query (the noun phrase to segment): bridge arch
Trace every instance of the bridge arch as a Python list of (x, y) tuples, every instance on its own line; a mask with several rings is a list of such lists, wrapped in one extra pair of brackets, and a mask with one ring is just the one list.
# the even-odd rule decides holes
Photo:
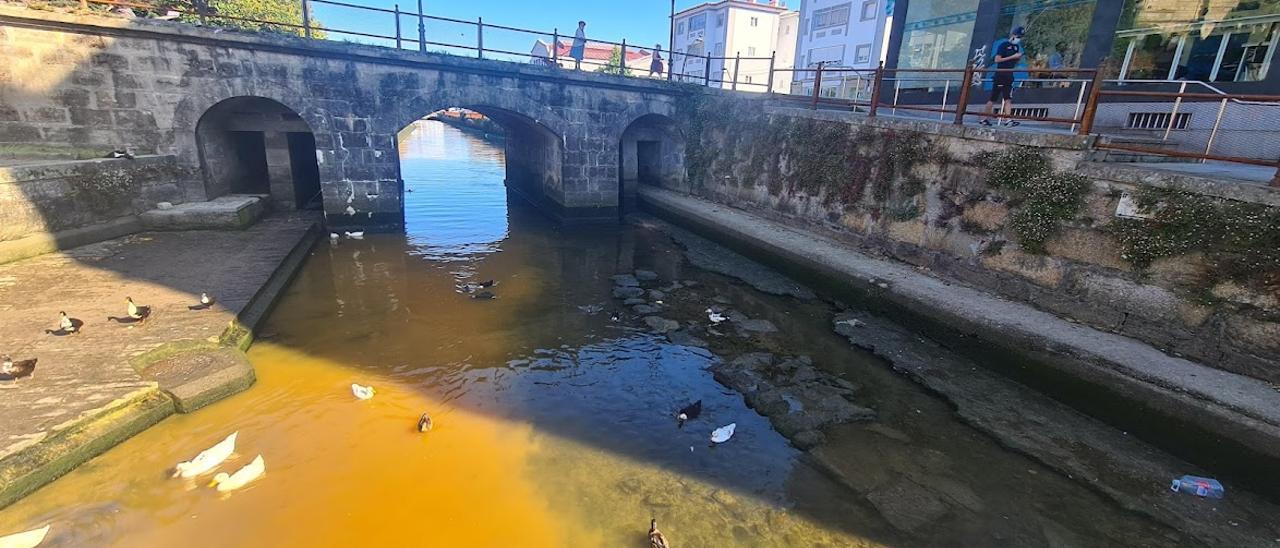
[(623, 129), (619, 138), (619, 179), (620, 205), (624, 213), (634, 202), (639, 185), (651, 185), (684, 191), (688, 190), (685, 162), (685, 137), (676, 121), (665, 114), (651, 113), (638, 116)]
[(282, 209), (317, 209), (321, 207), (321, 177), (316, 155), (316, 138), (311, 126), (296, 111), (276, 100), (259, 96), (245, 95), (224, 99), (212, 105), (202, 113), (195, 127), (196, 150), (203, 178), (205, 195), (210, 199), (229, 194), (252, 194), (268, 196), (275, 207)]

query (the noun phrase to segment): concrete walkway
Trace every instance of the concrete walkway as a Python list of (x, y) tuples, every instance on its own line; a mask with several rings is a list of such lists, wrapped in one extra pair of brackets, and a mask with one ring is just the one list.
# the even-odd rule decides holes
[[(15, 360), (39, 358), (34, 375), (0, 387), (0, 473), (0, 493), (5, 491), (35, 466), (34, 461), (51, 461), (53, 456), (40, 454), (42, 445), (61, 445), (57, 451), (76, 452), (81, 444), (103, 445), (95, 435), (68, 444), (64, 438), (88, 427), (93, 421), (131, 406), (141, 406), (150, 416), (150, 423), (123, 415), (112, 420), (132, 422), (128, 427), (138, 431), (173, 411), (173, 403), (159, 391), (158, 384), (135, 369), (137, 357), (168, 345), (216, 344), (245, 307), (262, 299), (258, 294), (290, 255), (307, 237), (315, 221), (309, 217), (276, 215), (244, 231), (148, 232), (0, 265), (0, 353), (10, 353)], [(131, 296), (137, 304), (153, 307), (151, 317), (142, 325), (128, 326), (106, 321), (107, 316), (126, 316), (125, 296)], [(80, 335), (48, 336), (44, 330), (58, 328), (59, 310), (85, 322)], [(190, 311), (203, 290), (216, 298), (217, 304), (209, 310)], [(116, 432), (107, 437), (122, 439), (135, 432)], [(0, 495), (0, 507), (11, 501)], [(58, 474), (70, 468), (63, 461)], [(94, 455), (112, 444), (90, 451)], [(23, 461), (15, 472), (14, 460)]]
[(1170, 356), (1142, 342), (1075, 323), (1037, 309), (946, 280), (928, 276), (905, 264), (867, 256), (837, 241), (776, 222), (751, 213), (701, 199), (646, 186), (639, 193), (643, 204), (657, 213), (779, 257), (843, 283), (890, 306), (979, 339), (986, 349), (1028, 359), (1026, 366), (1046, 367), (1075, 379), (1107, 388), (1165, 418), (1195, 425), (1271, 459), (1280, 459), (1280, 391), (1265, 382)]

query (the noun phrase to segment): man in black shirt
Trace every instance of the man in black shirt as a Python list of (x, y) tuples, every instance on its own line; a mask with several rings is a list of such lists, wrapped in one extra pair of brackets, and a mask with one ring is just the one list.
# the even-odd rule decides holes
[[(1010, 115), (1013, 106), (1012, 93), (1015, 80), (1014, 72), (1008, 72), (995, 72), (993, 79), (992, 91), (985, 108), (986, 114), (991, 114), (996, 100), (1002, 101), (1000, 115)], [(997, 45), (994, 60), (997, 69), (1012, 69), (1016, 68), (1023, 55), (1021, 41), (1024, 34), (1024, 27), (1018, 26), (1013, 29), (1008, 40)], [(983, 118), (981, 123), (988, 126), (992, 125), (991, 118)], [(1015, 126), (1020, 122), (1009, 120), (1006, 125)], [(1007, 122), (1001, 119), (1000, 124), (1004, 126)]]

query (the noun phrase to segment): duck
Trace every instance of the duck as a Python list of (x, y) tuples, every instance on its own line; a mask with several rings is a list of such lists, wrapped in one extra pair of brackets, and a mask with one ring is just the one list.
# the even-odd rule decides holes
[(215, 486), (217, 491), (222, 492), (227, 492), (241, 488), (258, 479), (265, 473), (265, 461), (260, 453), (249, 463), (232, 474), (221, 472), (215, 475), (210, 485)]
[(122, 149), (115, 149), (110, 152), (103, 157), (108, 158), (116, 159), (123, 158), (131, 160), (135, 158), (135, 155), (127, 148)]
[(497, 281), (491, 279), (480, 282), (469, 282), (459, 283), (454, 286), (461, 292), (469, 294), (474, 293), (483, 289), (487, 289), (498, 285)]
[(422, 434), (431, 430), (433, 426), (433, 422), (428, 413), (423, 413), (420, 418), (417, 424), (418, 431)]
[(51, 529), (51, 525), (45, 525), (44, 527), (28, 531), (16, 533), (0, 537), (0, 548), (34, 548), (43, 542)]
[(187, 306), (189, 310), (204, 310), (212, 307), (216, 303), (215, 299), (203, 291), (200, 296), (199, 304)]
[(46, 334), (57, 336), (61, 336), (78, 334), (83, 323), (80, 319), (70, 318), (65, 311), (60, 311), (59, 328), (56, 330), (45, 330)]
[(651, 518), (650, 528), (648, 534), (649, 538), (650, 548), (669, 548), (669, 544), (663, 533), (659, 531), (656, 525), (656, 518)]
[(361, 400), (369, 400), (375, 395), (376, 391), (372, 386), (365, 386), (353, 383), (351, 387), (352, 392), (355, 397)]
[(234, 450), (238, 432), (232, 433), (217, 444), (201, 452), (189, 461), (180, 463), (175, 466), (173, 477), (191, 478), (208, 473), (218, 466), (231, 456)]
[(491, 300), (497, 298), (497, 295), (492, 292), (488, 291), (480, 291), (480, 292), (473, 294), (471, 298), (479, 300)]
[(135, 304), (131, 297), (126, 297), (127, 307), (127, 317), (121, 317), (109, 316), (107, 321), (114, 321), (118, 323), (144, 323), (151, 313), (151, 306), (140, 306)]
[(702, 400), (697, 400), (697, 401), (680, 409), (677, 414), (678, 426), (682, 427), (685, 422), (689, 420), (696, 419), (700, 414), (702, 410)]
[(364, 231), (356, 231), (354, 232), (344, 232), (345, 236), (350, 239), (361, 240), (364, 236)]
[(25, 360), (15, 361), (7, 354), (0, 365), (0, 382), (12, 382), (18, 379), (32, 376), (38, 360), (37, 358), (33, 358)]
[(718, 444), (726, 442), (732, 437), (736, 429), (736, 423), (732, 423), (716, 429), (710, 434), (710, 440), (714, 443)]
[(708, 315), (708, 319), (714, 324), (718, 324), (722, 322), (727, 320), (727, 318), (721, 314), (713, 311), (713, 310), (709, 308), (705, 310)]

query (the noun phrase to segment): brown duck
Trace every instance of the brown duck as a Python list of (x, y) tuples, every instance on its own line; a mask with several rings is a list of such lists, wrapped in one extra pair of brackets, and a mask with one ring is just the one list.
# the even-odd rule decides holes
[(6, 355), (0, 363), (0, 382), (12, 382), (17, 379), (32, 376), (38, 360), (35, 358), (19, 361), (15, 361), (10, 357)]
[(670, 546), (664, 535), (658, 529), (656, 525), (656, 518), (652, 518), (650, 529), (648, 534), (651, 548), (670, 548)]

